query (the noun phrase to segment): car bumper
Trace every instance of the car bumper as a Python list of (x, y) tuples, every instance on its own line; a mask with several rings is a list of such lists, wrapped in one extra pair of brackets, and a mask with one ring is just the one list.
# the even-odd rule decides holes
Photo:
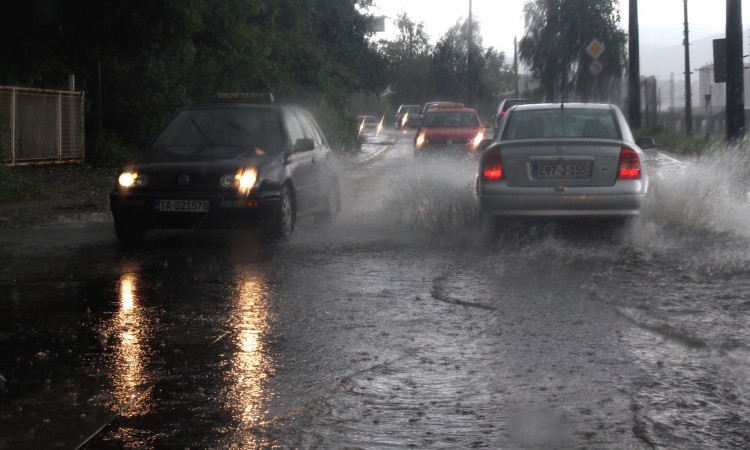
[(415, 149), (414, 154), (419, 157), (424, 156), (461, 156), (459, 157), (471, 156), (478, 157), (480, 153), (475, 151), (475, 147), (471, 144), (428, 144)]
[(279, 202), (278, 197), (255, 199), (246, 199), (211, 197), (211, 198), (191, 196), (188, 200), (209, 200), (208, 212), (166, 212), (158, 210), (157, 205), (159, 200), (164, 198), (175, 199), (181, 199), (172, 195), (135, 195), (112, 192), (110, 196), (110, 209), (115, 220), (136, 224), (147, 229), (188, 229), (192, 228), (215, 229), (246, 229), (258, 227), (272, 222), (275, 218)]
[(636, 189), (632, 192), (612, 192), (611, 188), (588, 188), (585, 192), (581, 189), (567, 188), (561, 191), (557, 188), (516, 188), (510, 193), (508, 188), (503, 192), (488, 193), (481, 189), (478, 196), (481, 212), (486, 215), (495, 216), (536, 217), (586, 217), (609, 216), (638, 216), (644, 204), (646, 195), (645, 189)]

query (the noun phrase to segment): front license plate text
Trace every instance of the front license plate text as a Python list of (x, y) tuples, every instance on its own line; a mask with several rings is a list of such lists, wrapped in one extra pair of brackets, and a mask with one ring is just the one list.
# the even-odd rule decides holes
[(194, 212), (201, 213), (209, 211), (209, 201), (205, 200), (158, 200), (156, 207), (157, 210), (163, 212)]

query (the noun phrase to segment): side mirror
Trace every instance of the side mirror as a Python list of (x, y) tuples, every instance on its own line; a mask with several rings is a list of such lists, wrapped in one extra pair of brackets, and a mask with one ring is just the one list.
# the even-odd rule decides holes
[(293, 149), (294, 152), (301, 152), (310, 151), (315, 148), (315, 143), (313, 139), (309, 138), (299, 138), (295, 143)]
[(655, 148), (655, 142), (653, 138), (647, 137), (641, 137), (636, 139), (636, 145), (642, 149), (643, 150)]

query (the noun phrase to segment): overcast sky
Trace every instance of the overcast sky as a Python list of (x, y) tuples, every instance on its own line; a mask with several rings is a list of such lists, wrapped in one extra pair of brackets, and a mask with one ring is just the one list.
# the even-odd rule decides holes
[[(403, 11), (415, 22), (423, 22), (426, 30), (433, 42), (437, 41), (444, 33), (460, 19), (468, 17), (470, 0), (374, 0), (376, 5), (370, 12), (375, 15), (384, 15), (394, 19)], [(512, 57), (514, 36), (522, 38), (524, 30), (522, 7), (526, 0), (472, 0), (473, 17), (480, 24), (484, 47), (492, 47), (505, 52), (508, 57)], [(684, 19), (684, 0), (643, 0), (638, 3), (640, 43), (642, 47), (649, 44), (668, 46), (680, 45), (683, 39)], [(691, 41), (719, 34), (723, 36), (725, 29), (726, 14), (725, 1), (719, 0), (688, 0), (688, 20)], [(629, 0), (620, 0), (620, 6), (622, 21), (622, 28), (627, 31)], [(392, 20), (386, 20), (386, 32), (377, 35), (389, 39), (397, 34), (397, 29)], [(745, 2), (743, 9), (743, 24), (750, 25), (750, 2)]]

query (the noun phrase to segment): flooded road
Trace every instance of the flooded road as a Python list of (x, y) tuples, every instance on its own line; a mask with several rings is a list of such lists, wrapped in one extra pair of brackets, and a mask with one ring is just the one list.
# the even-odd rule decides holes
[(118, 249), (109, 219), (47, 225), (36, 229), (2, 232), (0, 242), (0, 448), (747, 448), (750, 444), (750, 330), (750, 212), (743, 184), (746, 159), (733, 154), (682, 163), (656, 151), (651, 156), (653, 194), (641, 218), (625, 225), (544, 222), (511, 224), (491, 234), (481, 228), (474, 191), (475, 162), (413, 162), (410, 134), (387, 133), (367, 142), (363, 162), (341, 166), (344, 208), (336, 223), (326, 229), (301, 221), (290, 242), (263, 244), (259, 234), (235, 232), (153, 232), (141, 250)]

